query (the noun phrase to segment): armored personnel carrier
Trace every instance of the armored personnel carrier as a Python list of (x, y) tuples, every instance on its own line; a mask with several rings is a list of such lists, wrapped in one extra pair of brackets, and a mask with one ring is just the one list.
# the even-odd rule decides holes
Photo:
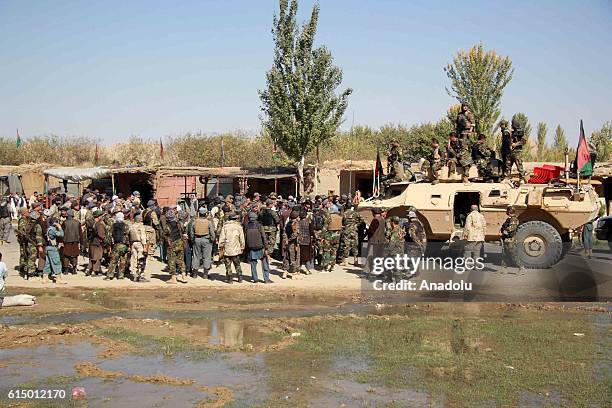
[(358, 210), (367, 221), (372, 218), (371, 208), (378, 207), (386, 210), (388, 217), (393, 216), (406, 217), (408, 208), (412, 206), (416, 208), (418, 218), (422, 221), (429, 241), (445, 241), (453, 243), (461, 239), (464, 222), (472, 204), (478, 205), (487, 222), (486, 241), (499, 241), (501, 226), (507, 217), (506, 210), (509, 206), (514, 206), (520, 223), (516, 236), (517, 246), (513, 257), (516, 263), (530, 269), (548, 268), (560, 260), (571, 242), (572, 233), (588, 221), (597, 217), (599, 207), (597, 195), (591, 185), (584, 185), (578, 189), (574, 186), (543, 184), (526, 184), (516, 185), (511, 180), (494, 183), (474, 182), (467, 185), (459, 182), (442, 182), (435, 184), (428, 182), (405, 182), (393, 183), (386, 189), (385, 197), (364, 202), (358, 206)]

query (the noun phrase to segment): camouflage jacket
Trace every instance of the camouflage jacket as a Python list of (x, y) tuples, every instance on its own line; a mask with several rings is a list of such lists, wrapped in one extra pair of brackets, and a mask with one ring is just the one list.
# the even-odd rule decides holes
[(345, 210), (343, 215), (342, 224), (344, 228), (347, 232), (351, 232), (356, 233), (357, 229), (359, 225), (365, 222), (361, 215), (356, 211), (352, 209)]
[(27, 241), (26, 232), (29, 218), (21, 217), (18, 222), (18, 225), (16, 231), (16, 235), (20, 243)]
[(467, 132), (472, 132), (475, 122), (474, 115), (469, 111), (467, 112), (461, 112), (457, 115), (456, 124), (456, 131), (458, 135)]
[(523, 147), (527, 142), (524, 131), (521, 129), (513, 129), (512, 134), (512, 143), (516, 145), (512, 148), (512, 151), (518, 152), (522, 152)]
[(405, 239), (405, 232), (403, 228), (399, 225), (394, 226), (390, 225), (386, 232), (386, 238), (388, 245), (388, 254), (399, 254), (403, 252)]
[(447, 157), (450, 158), (457, 158), (459, 155), (461, 151), (461, 144), (460, 140), (455, 140), (457, 141), (449, 141), (449, 147), (447, 151)]
[(445, 159), (446, 155), (446, 150), (444, 147), (440, 146), (436, 148), (431, 149), (433, 150), (432, 151), (429, 156), (428, 159), (431, 165), (432, 164), (437, 163)]
[(514, 215), (508, 217), (504, 222), (501, 227), (501, 235), (502, 239), (506, 240), (515, 238), (517, 227), (518, 229), (519, 222), (518, 218)]
[(488, 160), (491, 156), (491, 149), (484, 143), (476, 143), (474, 147), (473, 146), (472, 155), (474, 159), (475, 160)]
[(425, 245), (427, 241), (426, 233), (425, 232), (424, 227), (421, 221), (417, 219), (411, 219), (408, 224), (407, 229), (406, 241), (418, 243), (421, 247)]
[(42, 227), (38, 221), (34, 220), (29, 220), (29, 221), (26, 227), (26, 240), (30, 243), (37, 246), (45, 246), (45, 241), (43, 233)]
[(389, 168), (395, 161), (402, 162), (403, 160), (403, 152), (401, 148), (401, 147), (392, 146), (390, 150), (387, 157), (388, 162), (389, 164)]

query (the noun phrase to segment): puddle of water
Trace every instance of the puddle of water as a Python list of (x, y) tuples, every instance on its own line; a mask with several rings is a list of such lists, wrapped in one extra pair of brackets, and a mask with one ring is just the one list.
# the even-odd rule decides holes
[[(229, 388), (234, 395), (234, 403), (238, 406), (250, 406), (263, 404), (267, 399), (268, 391), (265, 379), (266, 367), (262, 354), (229, 353), (219, 354), (208, 360), (194, 360), (184, 357), (169, 359), (159, 355), (150, 356), (130, 355), (110, 360), (96, 358), (97, 348), (88, 343), (80, 343), (75, 345), (6, 350), (0, 351), (0, 363), (8, 362), (7, 368), (0, 371), (0, 405), (10, 389), (27, 385), (27, 389), (66, 389), (68, 397), (73, 387), (85, 387), (88, 403), (93, 406), (107, 405), (115, 407), (154, 406), (196, 406), (198, 402), (206, 398), (214, 401), (216, 396), (198, 389), (199, 386)], [(97, 365), (102, 370), (126, 373), (122, 377), (111, 379), (91, 377), (80, 377), (74, 368), (76, 363), (90, 362)], [(153, 376), (161, 374), (182, 379), (194, 379), (197, 384), (185, 386), (176, 386), (132, 381), (128, 376)]]
[(155, 319), (163, 320), (182, 319), (233, 319), (256, 317), (267, 317), (271, 318), (284, 317), (307, 317), (323, 315), (327, 313), (336, 314), (363, 314), (371, 311), (372, 306), (363, 304), (347, 304), (339, 307), (297, 310), (284, 310), (280, 309), (237, 311), (176, 311), (140, 310), (97, 312), (73, 312), (32, 316), (30, 315), (22, 315), (0, 316), (0, 324), (15, 325), (49, 323), (64, 323), (73, 324), (115, 316), (119, 316), (124, 318)]
[(405, 407), (444, 407), (442, 402), (434, 401), (428, 394), (414, 390), (408, 389), (399, 389), (395, 390), (387, 387), (373, 387), (367, 384), (362, 384), (352, 381), (343, 379), (324, 383), (323, 389), (315, 399), (311, 400), (311, 406), (385, 406), (389, 405)]

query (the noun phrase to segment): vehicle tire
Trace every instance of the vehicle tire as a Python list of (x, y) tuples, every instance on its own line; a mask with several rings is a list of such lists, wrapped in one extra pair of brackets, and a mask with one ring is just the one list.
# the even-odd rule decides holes
[(560, 235), (556, 229), (546, 222), (540, 221), (530, 221), (520, 225), (519, 226), (516, 233), (516, 248), (513, 257), (516, 264), (528, 269), (543, 269), (551, 267), (561, 259), (563, 254), (563, 243)]

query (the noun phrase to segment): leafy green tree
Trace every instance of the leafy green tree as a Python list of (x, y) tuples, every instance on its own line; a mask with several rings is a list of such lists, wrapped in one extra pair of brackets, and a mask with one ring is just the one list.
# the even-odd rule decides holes
[(0, 165), (17, 165), (21, 164), (20, 152), (16, 145), (16, 139), (12, 138), (8, 138), (0, 137)]
[(526, 114), (520, 112), (515, 114), (514, 114), (512, 118), (511, 123), (517, 123), (521, 126), (519, 127), (524, 130), (525, 137), (529, 140), (531, 133), (531, 126), (527, 117)]
[(537, 161), (544, 161), (547, 148), (546, 142), (547, 132), (547, 125), (543, 122), (539, 122), (537, 125)]
[(504, 89), (512, 78), (514, 71), (511, 60), (507, 57), (499, 56), (494, 50), (486, 51), (481, 43), (467, 51), (459, 50), (451, 63), (447, 64), (444, 70), (451, 82), (451, 88), (446, 88), (449, 95), (455, 97), (458, 101), (467, 103), (475, 117), (476, 132), (491, 135), (495, 124), (500, 114), (500, 104)]
[(264, 127), (269, 134), (273, 142), (298, 164), (298, 173), (303, 185), (303, 168), (306, 155), (319, 145), (333, 137), (342, 121), (343, 116), (348, 104), (348, 97), (353, 91), (349, 88), (337, 95), (335, 91), (342, 81), (342, 70), (333, 65), (333, 59), (330, 51), (323, 46), (315, 47), (314, 43), (320, 9), (318, 4), (314, 5), (310, 18), (300, 29), (296, 24), (297, 0), (279, 0), (279, 14), (274, 16), (272, 33), (274, 38), (274, 59), (272, 67), (266, 74), (267, 87), (259, 92), (262, 105)]
[(555, 130), (555, 134), (552, 145), (553, 153), (553, 157), (550, 158), (555, 161), (564, 161), (564, 153), (566, 148), (568, 148), (568, 143), (566, 138), (564, 129), (558, 124)]
[(597, 161), (605, 161), (609, 160), (612, 156), (612, 122), (609, 121), (604, 123), (601, 129), (592, 133), (590, 140), (591, 144), (594, 145), (595, 149), (597, 153)]

